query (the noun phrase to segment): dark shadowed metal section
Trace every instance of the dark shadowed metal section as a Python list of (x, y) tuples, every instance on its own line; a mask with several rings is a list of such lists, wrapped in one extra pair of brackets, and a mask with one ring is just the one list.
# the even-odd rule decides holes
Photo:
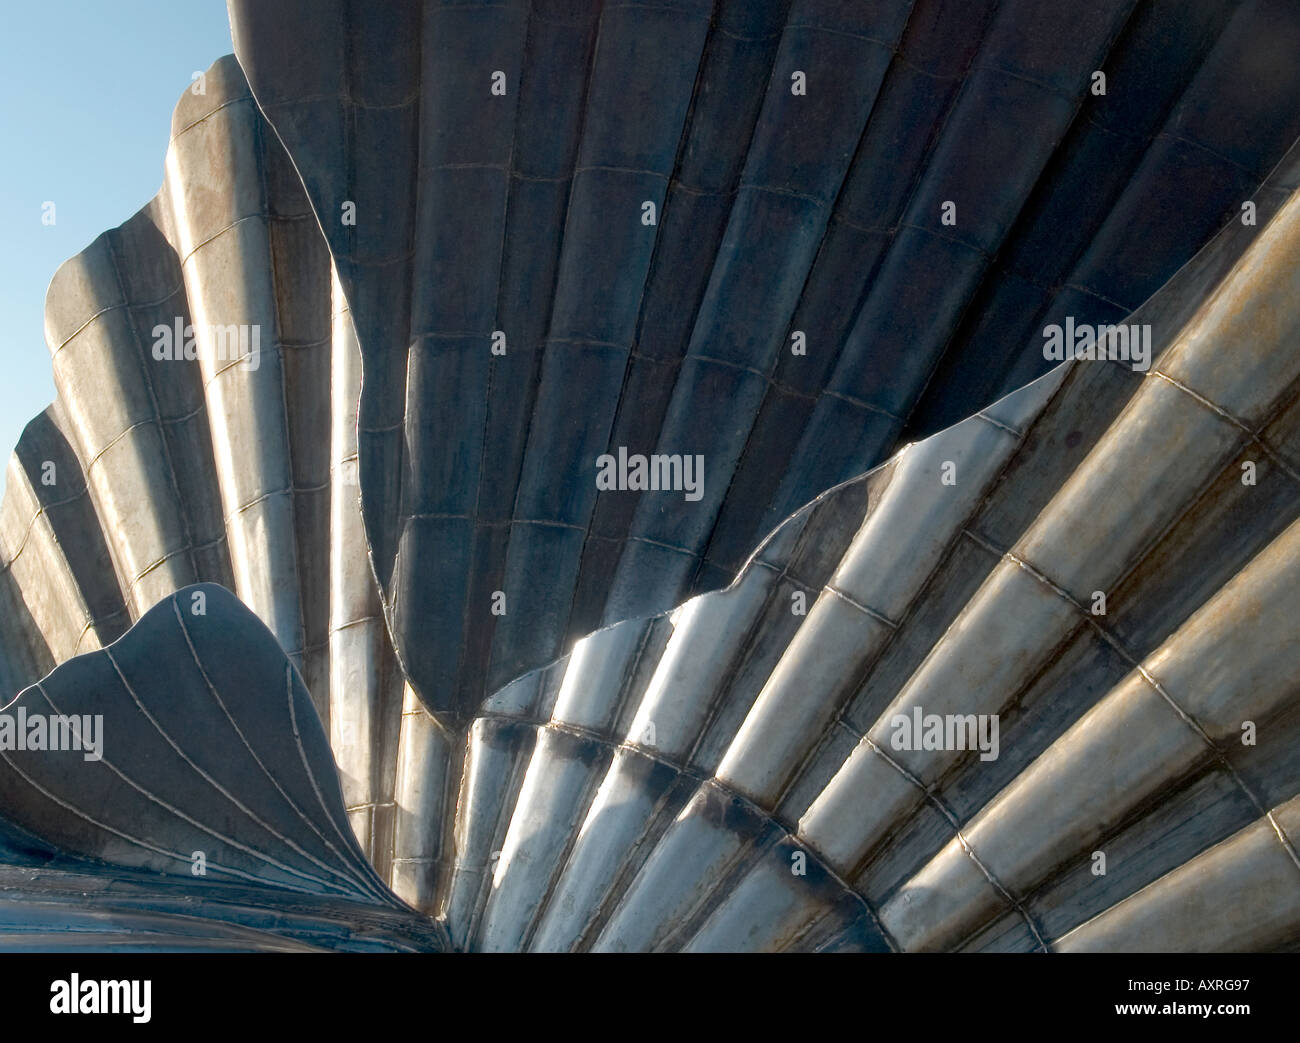
[[(763, 533), (817, 493), (880, 462), (901, 443), (951, 424), (1047, 370), (1041, 329), (1067, 315), (1091, 325), (1128, 315), (1237, 214), (1300, 133), (1299, 10), (1289, 3), (1155, 0), (840, 3), (827, 0), (615, 3), (549, 0), (488, 5), (230, 0), (235, 47), (258, 103), (300, 171), (352, 308), (365, 366), (357, 440), (365, 529), (398, 653), (416, 692), (434, 712), (462, 721), (491, 689), (551, 658), (592, 627), (667, 608), (689, 592), (725, 585)], [(619, 451), (704, 459), (702, 494), (598, 489), (598, 458)]]
[[(393, 896), (366, 860), (349, 825), (329, 745), (302, 679), (270, 631), (230, 593), (213, 584), (188, 587), (149, 610), (117, 643), (69, 661), (23, 693), (0, 716), (0, 804), (6, 821), (0, 879), (9, 880), (0, 903), (0, 948), (56, 947), (82, 932), (102, 945), (258, 948), (332, 947), (439, 948), (439, 932)], [(264, 909), (261, 924), (241, 903)]]

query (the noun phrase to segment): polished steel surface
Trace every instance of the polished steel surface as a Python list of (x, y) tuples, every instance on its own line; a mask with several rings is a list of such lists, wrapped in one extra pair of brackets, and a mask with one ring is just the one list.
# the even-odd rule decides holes
[[(235, 46), (177, 106), (160, 195), (58, 270), (45, 310), (58, 400), (23, 433), (0, 506), (0, 738), (0, 947), (294, 950), (1279, 950), (1300, 945), (1300, 654), (1300, 203), (1299, 14), (1282, 2), (730, 3), (231, 3)], [(1150, 364), (1046, 358), (1045, 331), (1064, 323), (1148, 331)], [(622, 453), (702, 459), (700, 494), (601, 487), (600, 457)], [(102, 715), (102, 756), (12, 745), (4, 721)], [(981, 743), (898, 741), (904, 727), (968, 718)]]

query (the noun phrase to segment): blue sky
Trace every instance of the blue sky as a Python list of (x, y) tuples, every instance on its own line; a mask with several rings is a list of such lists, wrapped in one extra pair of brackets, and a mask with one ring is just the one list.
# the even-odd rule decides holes
[[(161, 185), (172, 110), (193, 75), (232, 50), (224, 0), (40, 0), (4, 4), (4, 32), (0, 34), (0, 140), (5, 144), (0, 176), (0, 304), (7, 319), (0, 334), (0, 450), (5, 464), (26, 423), (47, 406), (54, 396), (43, 318), (46, 291), (57, 266), (86, 247), (101, 232), (122, 223), (155, 195)], [(54, 201), (56, 224), (42, 224), (42, 205)]]

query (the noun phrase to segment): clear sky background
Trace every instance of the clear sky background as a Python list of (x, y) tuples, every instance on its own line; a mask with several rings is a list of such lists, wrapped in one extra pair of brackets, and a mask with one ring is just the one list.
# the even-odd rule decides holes
[[(80, 252), (102, 232), (124, 222), (154, 196), (161, 186), (172, 111), (193, 75), (232, 50), (225, 0), (19, 0), (4, 2), (0, 52), (0, 296), (5, 321), (0, 332), (0, 455), (5, 465), (26, 423), (48, 406), (54, 396), (49, 354), (44, 339), (44, 301), (51, 277), (62, 262)], [(41, 222), (43, 202), (56, 203), (56, 224), (48, 227)]]

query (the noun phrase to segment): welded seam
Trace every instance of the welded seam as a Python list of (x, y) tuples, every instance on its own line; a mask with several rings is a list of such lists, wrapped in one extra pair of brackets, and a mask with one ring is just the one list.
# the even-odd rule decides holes
[(996, 877), (980, 858), (963, 833), (958, 819), (933, 789), (925, 784), (881, 748), (868, 736), (862, 736), (860, 742), (864, 744), (917, 789), (940, 813), (948, 822), (961, 847), (995, 890), (1023, 919), (1042, 951), (1047, 952), (1048, 946), (1041, 931), (1026, 907)]
[(264, 775), (288, 805), (308, 827), (337, 856), (345, 862), (352, 861), (345, 852), (340, 852), (318, 827), (308, 814), (290, 796), (254, 749), (216, 687), (198, 653), (180, 610), (177, 596), (172, 596), (172, 601), (174, 613), (192, 659), (210, 693), (247, 751)]
[[(177, 755), (210, 786), (233, 804), (248, 818), (298, 854), (331, 875), (352, 883), (348, 876), (304, 850), (291, 838), (281, 833), (258, 815), (191, 758), (161, 725), (139, 697), (114, 656), (110, 647), (102, 649), (123, 687), (148, 722)], [(324, 882), (309, 874), (305, 874), (307, 878)]]
[[(1260, 815), (1268, 818), (1288, 857), (1300, 870), (1300, 856), (1269, 810), (1249, 786), (1219, 747), (1194, 717), (1183, 710), (1161, 684), (1115, 635), (1096, 621), (1095, 617), (1067, 592), (1030, 564), (1009, 550), (999, 555), (1030, 575), (1076, 609), (1083, 619), (1126, 663), (1130, 668), (1139, 674), (1150, 688), (1163, 698), (1175, 713), (1206, 745), (1218, 765), (1237, 785)], [(996, 549), (967, 530), (966, 534), (992, 553), (998, 553)]]

